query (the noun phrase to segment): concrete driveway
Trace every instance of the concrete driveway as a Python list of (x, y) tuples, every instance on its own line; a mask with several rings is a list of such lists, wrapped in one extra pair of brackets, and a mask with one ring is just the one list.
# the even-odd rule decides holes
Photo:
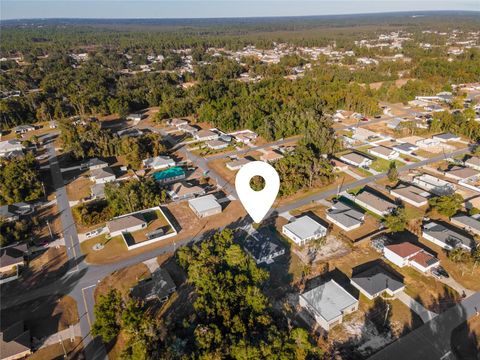
[(431, 320), (438, 315), (439, 314), (437, 314), (426, 309), (424, 306), (402, 291), (396, 295), (396, 298), (406, 305), (420, 317), (424, 323), (425, 323)]

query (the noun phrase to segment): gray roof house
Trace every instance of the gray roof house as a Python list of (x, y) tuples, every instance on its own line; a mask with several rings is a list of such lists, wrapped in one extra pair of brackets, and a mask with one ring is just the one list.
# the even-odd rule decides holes
[(476, 247), (475, 240), (471, 237), (462, 234), (458, 232), (446, 227), (439, 223), (433, 221), (424, 225), (422, 234), (423, 238), (430, 241), (435, 244), (447, 250), (451, 250), (455, 248), (461, 248), (465, 250), (470, 251)]
[(380, 266), (377, 265), (359, 274), (352, 276), (351, 280), (351, 284), (359, 290), (364, 295), (371, 300), (386, 292), (391, 296), (393, 296), (399, 292), (404, 290), (405, 286), (402, 282)]
[(218, 214), (222, 212), (222, 208), (217, 200), (214, 195), (210, 194), (208, 195), (188, 200), (189, 206), (196, 215), (200, 218), (202, 218)]
[(33, 211), (33, 207), (29, 204), (25, 203), (18, 203), (16, 204), (6, 205), (0, 206), (0, 219), (7, 222), (19, 220), (20, 216), (26, 215), (32, 212)]
[(397, 207), (392, 201), (386, 199), (366, 190), (365, 190), (355, 196), (354, 202), (364, 208), (380, 216), (384, 216), (388, 214)]
[(356, 210), (344, 203), (339, 201), (334, 204), (327, 210), (326, 215), (326, 219), (346, 231), (350, 231), (360, 227), (364, 220), (365, 215), (361, 211)]
[(480, 157), (474, 156), (472, 157), (471, 157), (464, 162), (465, 166), (467, 166), (480, 171)]
[(410, 154), (415, 151), (418, 150), (418, 146), (408, 143), (401, 143), (394, 146), (393, 145), (393, 149), (400, 153), (409, 155)]
[(295, 219), (291, 222), (287, 224), (282, 227), (282, 233), (290, 239), (297, 245), (303, 245), (312, 240), (318, 239), (327, 235), (327, 229), (322, 225), (310, 217), (306, 215)]
[(244, 245), (244, 249), (252, 256), (257, 264), (263, 263), (264, 262), (268, 264), (272, 263), (274, 258), (285, 254), (285, 248), (256, 232), (253, 236), (248, 237)]
[(455, 141), (457, 141), (461, 139), (461, 137), (451, 133), (444, 133), (442, 134), (438, 134), (431, 137), (434, 139), (436, 139), (442, 142)]
[(90, 172), (90, 179), (96, 183), (97, 184), (103, 183), (112, 182), (116, 180), (116, 176), (112, 169), (109, 167), (102, 167), (104, 168), (99, 168), (95, 169)]
[(174, 166), (176, 165), (175, 161), (170, 157), (166, 156), (158, 156), (156, 157), (148, 158), (143, 160), (142, 163), (143, 163), (143, 167), (147, 169), (152, 169), (156, 170), (163, 169)]
[(140, 212), (136, 214), (126, 215), (115, 218), (107, 222), (106, 225), (111, 236), (113, 237), (121, 234), (124, 232), (133, 232), (147, 227), (147, 223), (144, 217)]
[(170, 295), (176, 290), (176, 286), (170, 275), (164, 268), (159, 268), (152, 273), (151, 277), (140, 281), (135, 287), (130, 290), (133, 298), (146, 301), (156, 299), (162, 302), (166, 301)]
[(31, 337), (30, 330), (25, 330), (25, 327), (23, 321), (18, 321), (0, 332), (0, 352), (2, 360), (6, 359), (10, 360), (27, 358), (32, 352), (31, 349)]
[(414, 206), (419, 207), (427, 205), (428, 199), (431, 195), (430, 193), (424, 190), (414, 186), (402, 183), (390, 190), (390, 194)]
[(299, 296), (299, 304), (309, 312), (315, 319), (318, 324), (323, 328), (328, 331), (334, 326), (341, 323), (345, 314), (352, 313), (358, 309), (358, 300), (356, 299), (342, 287), (333, 280), (332, 280), (304, 293)]
[(451, 223), (465, 230), (477, 235), (480, 235), (480, 214), (476, 214), (471, 216), (464, 214), (460, 214), (454, 216), (450, 219)]

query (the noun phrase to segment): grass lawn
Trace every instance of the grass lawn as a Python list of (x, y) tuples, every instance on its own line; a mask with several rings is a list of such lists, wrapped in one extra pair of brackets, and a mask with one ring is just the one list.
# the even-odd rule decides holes
[[(372, 164), (370, 167), (374, 170), (378, 172), (386, 172), (389, 168), (391, 161), (380, 158), (376, 158), (376, 159)], [(404, 163), (398, 160), (394, 160), (398, 169), (401, 166), (405, 165)]]
[(354, 167), (352, 166), (351, 168), (353, 172), (354, 172), (363, 177), (369, 177), (373, 175), (372, 173), (365, 169), (360, 167)]
[[(64, 351), (62, 346), (59, 342), (41, 349), (32, 354), (28, 359), (31, 360), (57, 359), (64, 359)], [(82, 341), (81, 337), (76, 337), (73, 343), (68, 339), (63, 341), (63, 345), (68, 356), (68, 359), (82, 359), (83, 357), (82, 353), (83, 351)]]
[(174, 230), (170, 225), (167, 220), (159, 210), (150, 212), (142, 214), (147, 222), (147, 228), (131, 233), (124, 234), (125, 238), (130, 246), (134, 244), (138, 244), (148, 240), (147, 234), (154, 231), (158, 229), (163, 229), (165, 235), (173, 232)]
[(66, 187), (68, 198), (71, 202), (72, 201), (80, 200), (86, 197), (90, 196), (90, 189), (93, 183), (88, 177), (81, 176), (69, 183)]

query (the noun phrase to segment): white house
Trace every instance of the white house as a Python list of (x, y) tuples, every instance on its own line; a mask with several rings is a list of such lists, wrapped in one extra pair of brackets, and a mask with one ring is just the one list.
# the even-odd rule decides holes
[(428, 198), (432, 195), (426, 191), (411, 185), (401, 184), (396, 187), (390, 190), (390, 194), (412, 205), (417, 207), (426, 206), (428, 203)]
[(427, 191), (439, 196), (449, 195), (455, 192), (455, 186), (451, 183), (428, 174), (423, 174), (415, 177), (414, 176), (413, 183), (417, 186)]
[(310, 217), (306, 215), (295, 219), (291, 222), (287, 224), (282, 227), (282, 233), (290, 239), (297, 245), (304, 245), (308, 242), (317, 239), (321, 238), (327, 235), (327, 228), (322, 225)]
[(219, 136), (220, 135), (210, 130), (198, 130), (194, 135), (195, 139), (199, 141), (205, 141), (214, 140), (218, 139)]
[(176, 166), (176, 162), (170, 157), (166, 156), (156, 156), (158, 157), (148, 158), (143, 160), (142, 162), (145, 169), (152, 169), (156, 170), (163, 169), (170, 167)]
[(20, 141), (16, 140), (7, 140), (5, 141), (1, 141), (0, 144), (0, 157), (7, 157), (9, 154), (17, 152), (22, 152), (24, 148)]
[(354, 201), (355, 203), (364, 208), (380, 216), (384, 216), (390, 214), (397, 206), (391, 201), (384, 198), (378, 196), (368, 191), (362, 191), (355, 196)]
[(393, 160), (397, 159), (400, 155), (398, 152), (392, 149), (382, 146), (377, 146), (369, 149), (368, 148), (368, 152), (373, 155), (379, 157), (383, 159), (392, 161)]
[(213, 150), (219, 150), (227, 148), (229, 145), (227, 142), (219, 140), (211, 140), (207, 142), (206, 143), (207, 147)]
[(192, 199), (191, 198), (188, 202), (190, 209), (198, 216), (196, 217), (202, 218), (222, 213), (222, 208), (220, 204), (217, 200), (214, 195), (210, 194), (208, 195)]
[(461, 137), (451, 133), (441, 133), (443, 134), (438, 134), (431, 137), (434, 139), (436, 139), (440, 141), (441, 142), (457, 141), (461, 140)]
[(391, 296), (394, 296), (404, 290), (405, 286), (401, 280), (395, 277), (380, 266), (377, 265), (361, 273), (352, 276), (351, 280), (351, 284), (359, 290), (364, 295), (371, 300), (381, 295), (385, 292)]
[(365, 156), (355, 152), (351, 152), (341, 156), (340, 160), (348, 164), (359, 167), (366, 168), (367, 168), (372, 165), (373, 161), (373, 160)]
[(449, 228), (447, 228), (443, 225), (439, 223), (433, 221), (424, 225), (422, 235), (425, 239), (447, 250), (451, 250), (455, 248), (461, 248), (467, 251), (471, 251), (472, 249), (476, 247), (475, 240), (468, 236), (462, 234)]
[(113, 171), (109, 167), (105, 167), (103, 168), (95, 169), (90, 172), (90, 180), (95, 182), (96, 184), (112, 182), (116, 180), (116, 177)]
[(333, 279), (298, 296), (300, 306), (308, 311), (315, 319), (318, 324), (323, 328), (328, 331), (335, 325), (342, 323), (344, 315), (351, 313), (358, 310), (359, 301), (355, 298), (336, 282)]
[(250, 162), (252, 162), (251, 161), (245, 158), (241, 158), (243, 159), (237, 159), (230, 162), (226, 163), (226, 167), (230, 170), (233, 171), (238, 170), (243, 166)]
[(384, 247), (383, 252), (385, 258), (400, 267), (410, 266), (424, 273), (428, 272), (431, 269), (439, 265), (439, 260), (432, 255), (421, 248), (420, 247), (408, 242), (402, 242), (404, 243), (388, 245)]
[(474, 156), (472, 156), (464, 162), (465, 166), (467, 166), (476, 170), (480, 171), (480, 157)]
[(114, 236), (120, 235), (125, 232), (134, 232), (143, 229), (147, 227), (147, 223), (144, 217), (140, 212), (136, 214), (131, 214), (117, 217), (107, 222), (106, 226), (111, 237), (116, 237)]
[(411, 153), (418, 150), (418, 146), (408, 143), (401, 143), (394, 146), (393, 147), (394, 150), (400, 153), (407, 155), (411, 155)]

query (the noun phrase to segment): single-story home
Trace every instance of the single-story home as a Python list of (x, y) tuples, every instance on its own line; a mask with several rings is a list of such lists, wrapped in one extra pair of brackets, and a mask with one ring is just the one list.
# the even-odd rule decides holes
[(301, 216), (303, 217), (296, 218), (291, 222), (287, 224), (282, 227), (282, 233), (290, 239), (296, 244), (301, 246), (306, 244), (307, 242), (327, 236), (327, 228), (322, 225), (307, 215)]
[(90, 172), (90, 180), (94, 181), (96, 184), (112, 182), (116, 180), (116, 176), (111, 168), (107, 167), (96, 169)]
[(19, 220), (21, 215), (22, 216), (30, 214), (33, 210), (33, 206), (29, 204), (25, 203), (15, 203), (17, 204), (5, 205), (0, 206), (0, 219), (7, 222), (11, 222)]
[(167, 270), (162, 268), (158, 268), (153, 272), (149, 278), (142, 280), (134, 287), (130, 289), (130, 293), (132, 298), (145, 301), (156, 300), (161, 302), (165, 302), (172, 293), (176, 290), (176, 286), (170, 275)]
[(189, 124), (189, 121), (185, 119), (181, 119), (175, 118), (169, 121), (169, 125), (179, 128), (179, 127), (184, 126)]
[(339, 201), (330, 206), (332, 207), (326, 211), (326, 219), (339, 227), (345, 231), (350, 231), (355, 229), (359, 227), (363, 224), (365, 216), (362, 212), (354, 209), (348, 205)]
[(266, 162), (274, 162), (279, 160), (283, 158), (284, 156), (281, 154), (273, 150), (267, 150), (266, 152), (261, 155), (260, 160)]
[(424, 273), (428, 272), (431, 269), (439, 265), (439, 260), (434, 256), (418, 246), (408, 242), (402, 242), (404, 243), (388, 245), (384, 247), (383, 252), (385, 258), (400, 267), (411, 266)]
[(219, 134), (210, 130), (205, 130), (204, 129), (197, 131), (194, 135), (195, 139), (199, 141), (203, 141), (216, 140), (219, 136)]
[(427, 191), (439, 196), (449, 195), (455, 192), (455, 186), (451, 183), (428, 174), (417, 175), (413, 180), (413, 184)]
[(107, 222), (106, 226), (111, 237), (114, 237), (123, 233), (128, 232), (134, 232), (143, 229), (147, 227), (147, 223), (144, 217), (141, 213), (136, 213), (138, 214), (125, 215), (117, 217)]
[(300, 306), (308, 311), (315, 319), (318, 324), (324, 329), (328, 331), (336, 325), (342, 323), (344, 315), (351, 313), (358, 310), (359, 301), (336, 282), (333, 279), (323, 284), (299, 295), (299, 302)]
[(30, 330), (25, 330), (25, 327), (23, 321), (19, 321), (14, 323), (0, 332), (0, 354), (2, 360), (9, 360), (24, 359), (28, 357), (32, 354), (31, 347), (31, 337)]
[(108, 162), (102, 160), (97, 158), (91, 158), (93, 159), (89, 159), (86, 163), (82, 165), (82, 168), (87, 168), (91, 171), (94, 170), (108, 167)]
[(412, 205), (417, 207), (426, 206), (428, 203), (428, 199), (431, 195), (430, 193), (424, 190), (414, 186), (402, 183), (395, 187), (390, 190), (390, 194)]
[(425, 239), (447, 250), (451, 250), (455, 248), (461, 248), (467, 251), (470, 251), (476, 247), (475, 241), (472, 237), (464, 235), (458, 232), (439, 223), (433, 221), (423, 225), (422, 235)]
[(24, 242), (20, 244), (7, 246), (0, 249), (0, 273), (7, 273), (11, 272), (12, 268), (16, 267), (17, 269), (25, 264), (25, 258), (28, 254), (28, 246)]
[(398, 152), (392, 149), (382, 146), (378, 146), (368, 149), (368, 152), (372, 155), (379, 157), (386, 160), (392, 160), (397, 159), (400, 155)]
[(229, 143), (221, 140), (211, 140), (206, 142), (207, 147), (213, 150), (219, 150), (227, 148), (229, 145)]
[(377, 195), (367, 190), (363, 190), (358, 194), (354, 198), (354, 202), (360, 206), (380, 216), (385, 216), (392, 212), (397, 206), (391, 201)]
[(275, 242), (256, 233), (252, 236), (248, 237), (244, 245), (245, 251), (251, 255), (254, 259), (257, 264), (264, 263), (270, 264), (274, 261), (273, 259), (284, 254), (285, 254), (285, 248)]
[(182, 125), (178, 127), (178, 129), (184, 132), (188, 133), (192, 136), (194, 136), (198, 131), (198, 129), (197, 128), (192, 126), (188, 124), (184, 125)]
[(450, 220), (451, 223), (467, 231), (477, 235), (480, 235), (480, 214), (471, 215), (471, 216), (464, 214), (460, 214), (452, 217)]
[(455, 166), (454, 166), (449, 169), (445, 171), (444, 170), (444, 175), (449, 178), (451, 178), (455, 180), (463, 180), (471, 178), (479, 175), (480, 173), (480, 172), (476, 170), (469, 167)]
[(222, 213), (222, 206), (217, 200), (214, 195), (210, 194), (208, 195), (192, 199), (188, 201), (190, 209), (198, 216), (196, 217), (202, 218)]
[(353, 131), (354, 133), (352, 136), (353, 139), (364, 142), (381, 139), (381, 135), (365, 128), (360, 127), (356, 127)]
[(236, 141), (246, 144), (253, 142), (257, 139), (258, 135), (254, 132), (250, 130), (241, 130), (243, 131), (239, 131), (228, 134), (234, 137), (235, 137)]
[(165, 170), (163, 170), (153, 173), (152, 176), (158, 183), (164, 184), (173, 182), (185, 179), (186, 175), (186, 174), (183, 168), (176, 166), (175, 167), (171, 167)]
[(340, 157), (340, 160), (348, 164), (359, 167), (365, 168), (369, 167), (373, 163), (372, 159), (359, 153), (355, 152), (350, 152)]
[(139, 137), (143, 135), (144, 133), (144, 132), (136, 128), (127, 128), (129, 129), (125, 129), (117, 131), (116, 134), (120, 137), (130, 137), (134, 138), (135, 137)]
[(34, 131), (35, 129), (35, 127), (31, 125), (20, 125), (14, 128), (13, 129), (14, 133), (17, 134), (23, 134), (27, 132)]
[(184, 182), (180, 182), (173, 185), (170, 191), (167, 193), (173, 201), (181, 201), (193, 198), (197, 196), (205, 195), (205, 190), (201, 187), (188, 184)]
[(145, 159), (142, 161), (144, 169), (152, 169), (157, 170), (164, 169), (170, 167), (174, 167), (176, 164), (174, 160), (170, 157), (166, 156), (158, 156), (154, 157)]
[(394, 276), (378, 265), (376, 265), (356, 275), (352, 276), (350, 283), (369, 299), (372, 300), (385, 292), (391, 296), (393, 296), (404, 290), (405, 286), (402, 281)]
[(134, 114), (130, 114), (125, 118), (128, 120), (129, 120), (137, 122), (142, 120), (143, 116), (142, 114), (136, 113), (132, 113)]
[(24, 147), (19, 140), (8, 140), (4, 141), (0, 141), (0, 157), (7, 157), (12, 153), (18, 153), (23, 151)]
[(464, 162), (465, 166), (467, 166), (476, 170), (480, 171), (480, 157), (476, 156), (472, 156)]
[(238, 170), (245, 165), (251, 161), (245, 158), (241, 158), (243, 159), (237, 159), (230, 162), (226, 163), (226, 167), (230, 170), (233, 171)]
[(416, 151), (418, 150), (418, 146), (408, 143), (401, 143), (394, 146), (393, 147), (394, 150), (400, 153), (407, 155), (411, 155), (411, 153)]
[(436, 139), (440, 141), (440, 142), (457, 141), (461, 140), (461, 137), (457, 135), (450, 133), (441, 133), (443, 134), (438, 134), (431, 137), (434, 139)]

